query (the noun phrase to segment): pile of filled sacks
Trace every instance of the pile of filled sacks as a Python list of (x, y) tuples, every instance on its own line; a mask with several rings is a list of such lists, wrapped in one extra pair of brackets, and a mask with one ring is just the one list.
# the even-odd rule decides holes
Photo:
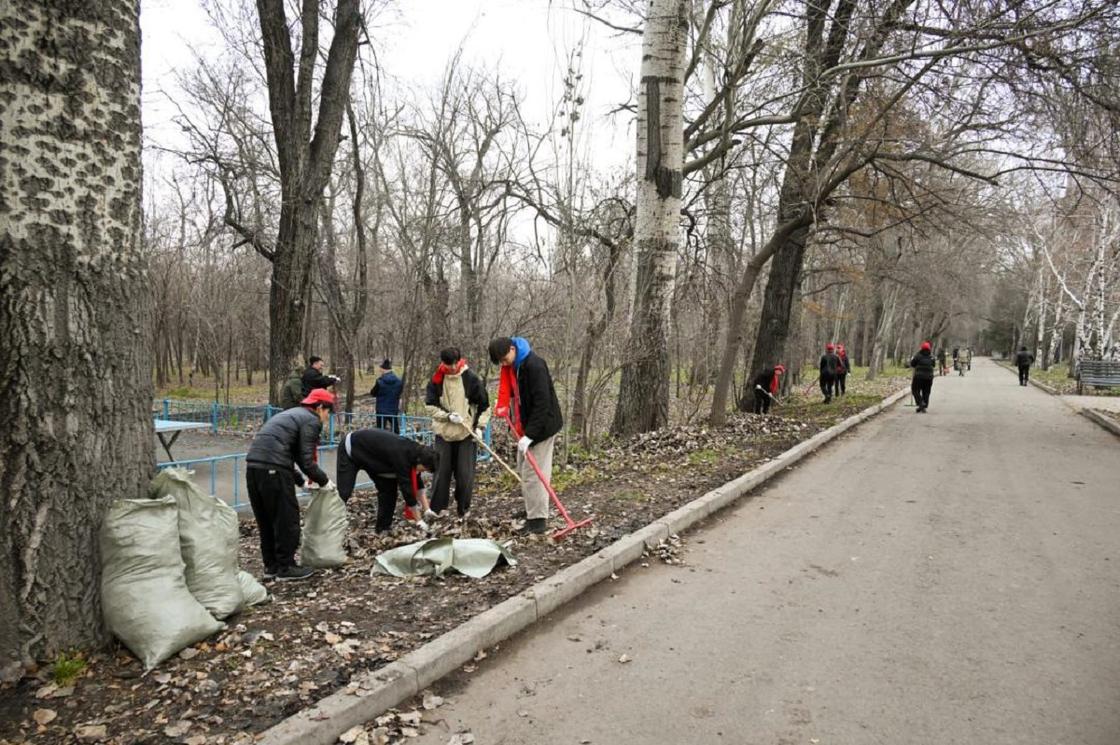
[(118, 500), (111, 506), (99, 534), (102, 565), (101, 595), (106, 627), (136, 655), (148, 671), (184, 648), (224, 628), (222, 620), (245, 608), (268, 600), (268, 592), (251, 575), (239, 569), (238, 552), (239, 529), (237, 512), (219, 499), (202, 493), (193, 483), (188, 471), (174, 468), (161, 471), (149, 485), (149, 499)]

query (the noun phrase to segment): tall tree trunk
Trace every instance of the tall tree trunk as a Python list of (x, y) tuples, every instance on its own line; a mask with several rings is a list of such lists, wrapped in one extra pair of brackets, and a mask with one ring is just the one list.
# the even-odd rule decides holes
[(106, 641), (100, 604), (98, 531), (112, 499), (142, 497), (154, 466), (150, 329), (152, 317), (141, 238), (140, 5), (134, 0), (88, 0), (82, 3), (46, 1), (0, 4), (1, 101), (0, 216), (0, 359), (4, 392), (0, 401), (0, 583), (0, 669), (9, 674), (20, 664)]
[(614, 435), (624, 436), (660, 428), (669, 422), (669, 382), (668, 315), (676, 257), (680, 241), (680, 218), (683, 154), (683, 86), (688, 20), (688, 0), (649, 0), (643, 40), (638, 122), (636, 219), (635, 236), (638, 258), (635, 304), (612, 429)]
[[(270, 403), (278, 403), (280, 387), (289, 372), (299, 365), (317, 246), (319, 211), (339, 141), (343, 114), (349, 99), (349, 86), (357, 51), (360, 22), (360, 0), (337, 0), (333, 34), (319, 86), (318, 114), (313, 127), (312, 116), (316, 62), (320, 54), (318, 39), (320, 8), (316, 0), (304, 0), (299, 15), (299, 59), (293, 54), (292, 35), (283, 0), (257, 0), (273, 133), (276, 141), (281, 191), (281, 209), (277, 239), (273, 249), (266, 248), (258, 235), (245, 235), (257, 251), (273, 262), (270, 289)], [(249, 232), (235, 225), (240, 232)]]

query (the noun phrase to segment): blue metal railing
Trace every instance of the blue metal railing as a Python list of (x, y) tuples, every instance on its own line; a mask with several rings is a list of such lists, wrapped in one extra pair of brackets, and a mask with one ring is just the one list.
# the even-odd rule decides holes
[[(173, 399), (163, 399), (155, 403), (153, 415), (166, 420), (210, 423), (210, 432), (217, 434), (252, 434), (273, 415), (283, 410), (269, 405), (228, 405), (215, 402), (186, 401)], [(248, 509), (249, 505), (241, 500), (241, 475), (247, 453), (233, 453), (207, 457), (186, 459), (157, 463), (157, 468), (181, 467), (194, 471), (207, 467), (209, 473), (209, 494), (218, 497), (219, 470), (226, 464), (230, 466), (231, 489), (225, 493), (232, 496), (232, 506), (238, 510)], [(376, 413), (371, 412), (341, 412), (333, 415), (324, 429), (323, 438), (327, 443), (318, 447), (319, 454), (336, 450), (345, 433), (365, 428), (377, 428), (379, 422)], [(428, 445), (435, 444), (431, 417), (398, 415), (400, 435)], [(481, 447), (477, 454), (477, 461), (488, 461), (492, 457)], [(492, 430), (488, 424), (483, 434), (483, 439), (489, 446), (492, 441)], [(372, 487), (372, 480), (355, 484), (356, 488)]]

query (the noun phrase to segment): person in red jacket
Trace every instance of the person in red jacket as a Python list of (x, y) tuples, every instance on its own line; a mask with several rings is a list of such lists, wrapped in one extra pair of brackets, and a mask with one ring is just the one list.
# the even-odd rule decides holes
[(837, 375), (834, 388), (835, 396), (842, 396), (846, 394), (846, 378), (851, 369), (850, 364), (845, 348), (844, 344), (837, 344), (836, 353), (840, 361), (840, 366), (837, 371)]
[(771, 368), (765, 368), (754, 378), (752, 386), (754, 398), (754, 414), (767, 414), (773, 401), (777, 396), (780, 389), (780, 379), (786, 370), (783, 365), (779, 364)]

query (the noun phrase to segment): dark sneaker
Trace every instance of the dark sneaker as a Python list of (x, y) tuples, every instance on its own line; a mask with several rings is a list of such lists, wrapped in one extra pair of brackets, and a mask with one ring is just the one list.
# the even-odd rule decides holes
[(315, 574), (315, 570), (307, 567), (297, 566), (282, 567), (276, 574), (277, 581), (297, 581), (305, 579)]
[(547, 532), (547, 519), (543, 518), (537, 518), (535, 519), (527, 519), (523, 527), (520, 532), (524, 534), (542, 534)]
[(270, 580), (275, 579), (280, 569), (274, 565), (264, 566), (263, 574), (262, 576), (264, 580)]

